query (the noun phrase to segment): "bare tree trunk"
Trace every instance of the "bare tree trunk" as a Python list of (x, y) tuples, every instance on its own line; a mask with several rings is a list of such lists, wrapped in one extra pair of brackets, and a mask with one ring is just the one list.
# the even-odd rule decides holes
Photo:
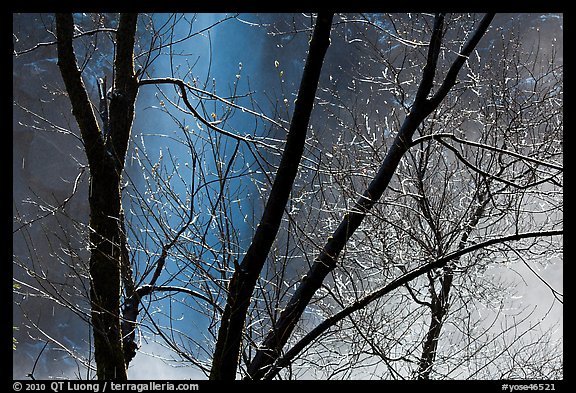
[[(432, 296), (432, 300), (430, 304), (431, 314), (429, 328), (424, 341), (422, 353), (420, 358), (416, 375), (418, 379), (428, 380), (434, 364), (438, 342), (444, 323), (446, 315), (449, 310), (449, 297), (454, 275), (454, 265), (458, 263), (458, 258), (444, 265), (442, 276), (440, 280), (442, 286), (437, 294), (431, 278), (430, 287), (430, 291)], [(477, 192), (475, 199), (478, 204), (476, 208), (465, 226), (458, 245), (458, 252), (466, 248), (469, 236), (480, 220), (490, 199), (487, 196), (490, 182), (488, 180), (484, 189)], [(422, 208), (425, 218), (431, 221), (431, 216), (428, 210)], [(500, 175), (504, 168), (501, 168)]]
[(252, 294), (270, 249), (278, 231), (303, 152), (307, 131), (324, 57), (328, 47), (333, 13), (319, 13), (312, 37), (308, 54), (284, 151), (264, 212), (250, 246), (241, 264), (237, 266), (229, 285), (227, 302), (221, 321), (210, 376), (214, 380), (235, 380), (243, 329)]
[(424, 342), (422, 354), (419, 363), (417, 374), (417, 379), (428, 380), (435, 360), (438, 342), (443, 325), (444, 319), (449, 309), (448, 299), (453, 277), (453, 270), (450, 262), (444, 267), (444, 271), (440, 294), (433, 294), (431, 305), (431, 316), (430, 325)]
[(73, 39), (74, 23), (72, 14), (57, 14), (57, 33), (58, 63), (71, 103), (73, 113), (79, 126), (90, 170), (90, 189), (89, 194), (90, 216), (90, 290), (91, 310), (97, 378), (102, 379), (127, 379), (126, 364), (123, 351), (120, 317), (121, 277), (121, 267), (128, 264), (125, 234), (123, 230), (123, 220), (120, 184), (134, 111), (134, 104), (137, 92), (137, 86), (133, 65), (133, 53), (137, 14), (121, 14), (116, 35), (117, 39), (114, 83), (110, 101), (109, 122), (110, 134), (105, 137), (99, 127), (77, 65), (72, 43)]
[(335, 268), (338, 256), (350, 237), (360, 225), (368, 212), (384, 193), (402, 157), (409, 147), (413, 134), (424, 119), (438, 106), (455, 83), (458, 74), (466, 58), (477, 44), (487, 29), (494, 15), (489, 13), (483, 18), (478, 28), (465, 44), (460, 55), (451, 66), (443, 82), (432, 97), (428, 98), (432, 88), (442, 41), (444, 14), (438, 14), (435, 18), (435, 22), (429, 46), (427, 61), (423, 71), (422, 78), (410, 113), (406, 118), (378, 172), (362, 196), (355, 204), (350, 213), (346, 214), (338, 227), (328, 241), (283, 311), (279, 319), (258, 350), (248, 369), (250, 379), (260, 379), (267, 373), (272, 364), (280, 355), (285, 344), (315, 292), (319, 289), (325, 277)]

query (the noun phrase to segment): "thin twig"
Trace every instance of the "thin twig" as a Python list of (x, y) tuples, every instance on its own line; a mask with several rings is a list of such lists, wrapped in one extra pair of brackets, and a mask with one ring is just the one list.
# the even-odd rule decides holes
[(192, 106), (188, 99), (188, 96), (186, 90), (187, 88), (192, 90), (193, 88), (183, 81), (175, 78), (166, 77), (166, 78), (147, 79), (139, 81), (139, 86), (162, 84), (172, 84), (178, 86), (181, 92), (182, 98), (189, 111), (203, 124), (217, 132), (234, 139), (249, 144), (256, 144), (275, 150), (279, 150), (277, 146), (270, 145), (262, 141), (255, 138), (254, 136), (250, 135), (241, 136), (216, 126), (217, 122), (209, 122)]
[(41, 216), (35, 218), (22, 224), (16, 229), (13, 232), (13, 234), (19, 231), (23, 228), (31, 225), (36, 222), (56, 213), (59, 210), (63, 210), (66, 205), (76, 193), (80, 178), (84, 173), (86, 167), (82, 166), (80, 172), (76, 178), (74, 184), (73, 189), (71, 195), (67, 197), (64, 201), (57, 206), (51, 209), (45, 214)]
[(41, 355), (49, 343), (49, 341), (46, 341), (46, 342), (42, 349), (37, 356), (33, 366), (32, 371), (28, 374), (26, 375), (29, 377), (33, 380), (35, 380), (34, 376), (34, 372)]
[(563, 172), (563, 166), (559, 165), (555, 163), (545, 162), (535, 158), (530, 157), (508, 150), (489, 145), (471, 141), (460, 138), (453, 134), (447, 133), (437, 133), (423, 136), (412, 141), (411, 147), (416, 145), (424, 141), (429, 139), (440, 140), (440, 138), (449, 138), (457, 142), (488, 150), (490, 150), (512, 156), (527, 161), (533, 162), (540, 165), (549, 167), (557, 170)]
[(263, 379), (272, 379), (282, 368), (287, 366), (295, 356), (327, 330), (341, 320), (371, 303), (401, 286), (424, 274), (436, 268), (441, 268), (449, 262), (471, 252), (488, 247), (492, 245), (505, 243), (511, 241), (517, 241), (522, 239), (564, 235), (562, 230), (551, 230), (549, 231), (543, 231), (519, 233), (492, 239), (472, 245), (449, 254), (433, 262), (425, 264), (410, 271), (404, 274), (383, 287), (369, 294), (353, 303), (322, 322), (313, 329), (299, 341), (282, 357), (277, 359), (272, 366), (267, 372)]
[[(79, 38), (85, 36), (93, 35), (100, 32), (107, 32), (116, 33), (117, 30), (113, 28), (99, 28), (80, 33), (73, 36), (73, 39)], [(41, 47), (50, 46), (57, 44), (57, 41), (51, 41), (49, 42), (44, 42), (38, 43), (34, 46), (30, 48), (23, 50), (19, 52), (14, 51), (13, 55), (18, 56), (33, 51)]]

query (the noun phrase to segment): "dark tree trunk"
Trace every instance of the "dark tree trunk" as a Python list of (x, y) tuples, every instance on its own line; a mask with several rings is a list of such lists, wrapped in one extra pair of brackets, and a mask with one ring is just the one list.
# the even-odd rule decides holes
[(431, 304), (431, 317), (430, 324), (423, 347), (422, 354), (419, 363), (417, 374), (417, 379), (428, 380), (436, 357), (436, 353), (438, 342), (443, 325), (445, 317), (449, 309), (448, 299), (453, 277), (453, 272), (450, 264), (444, 268), (443, 281), (441, 287), (441, 292), (439, 296), (434, 295)]
[(286, 144), (270, 195), (253, 239), (241, 264), (237, 266), (229, 285), (227, 302), (220, 325), (210, 376), (214, 380), (235, 380), (245, 319), (256, 283), (280, 226), (282, 218), (303, 152), (307, 131), (324, 57), (328, 47), (333, 14), (329, 13), (320, 13), (317, 18), (298, 94)]
[(137, 84), (133, 67), (133, 51), (137, 14), (122, 14), (118, 25), (113, 92), (110, 98), (109, 119), (110, 133), (105, 138), (99, 127), (78, 67), (72, 43), (73, 39), (74, 23), (72, 14), (56, 14), (57, 34), (58, 64), (82, 137), (90, 171), (89, 205), (90, 209), (90, 295), (95, 357), (98, 379), (126, 380), (127, 376), (120, 320), (121, 274), (122, 267), (128, 265), (121, 199), (120, 186), (126, 151), (130, 134), (137, 91)]
[(487, 29), (494, 15), (488, 13), (482, 20), (479, 27), (465, 44), (459, 57), (454, 61), (442, 83), (434, 95), (428, 98), (432, 88), (442, 41), (444, 15), (439, 13), (436, 17), (429, 46), (427, 60), (410, 114), (406, 117), (387, 155), (378, 172), (362, 196), (355, 204), (350, 213), (347, 213), (314, 262), (281, 314), (278, 321), (265, 339), (249, 366), (247, 379), (260, 379), (264, 377), (281, 354), (283, 348), (315, 292), (320, 288), (324, 279), (336, 266), (337, 258), (349, 239), (360, 225), (368, 212), (384, 193), (402, 157), (409, 147), (413, 134), (424, 119), (438, 106), (455, 83), (458, 74), (466, 58), (471, 52)]

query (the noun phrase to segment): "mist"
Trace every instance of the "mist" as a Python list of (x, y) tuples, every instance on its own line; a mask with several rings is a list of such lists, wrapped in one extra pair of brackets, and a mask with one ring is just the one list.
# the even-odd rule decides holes
[[(58, 379), (87, 379), (95, 374), (79, 358), (93, 363), (91, 347), (87, 235), (88, 212), (88, 168), (77, 128), (57, 66), (55, 45), (47, 45), (13, 57), (13, 278), (20, 287), (13, 292), (13, 323), (17, 349), (13, 353), (13, 379)], [(151, 54), (159, 56), (143, 73), (146, 78), (185, 77), (195, 81), (198, 87), (223, 97), (237, 96), (237, 104), (265, 114), (274, 114), (284, 126), (289, 124), (308, 46), (310, 23), (307, 15), (269, 14), (209, 14), (147, 15), (139, 26), (140, 37), (136, 67), (144, 65), (150, 37), (145, 34), (144, 20), (161, 27), (178, 20), (167, 36), (174, 41), (193, 33), (193, 37)], [(166, 105), (168, 101), (178, 102), (178, 91), (171, 86), (142, 86), (139, 91), (125, 173), (127, 195), (125, 203), (126, 219), (134, 223), (134, 236), (128, 237), (138, 279), (145, 280), (145, 269), (159, 256), (167, 239), (161, 231), (137, 232), (148, 217), (132, 203), (143, 195), (162, 206), (147, 194), (147, 169), (157, 167), (182, 175), (184, 180), (173, 179), (173, 192), (186, 202), (191, 190), (194, 155), (188, 143), (206, 154), (209, 138), (186, 141), (185, 127), (208, 132), (192, 117)], [(341, 118), (353, 123), (343, 106), (328, 104), (336, 98), (375, 115), (363, 119), (365, 130), (383, 143), (392, 139), (395, 126), (390, 108), (382, 108), (382, 102), (395, 103), (393, 94), (379, 91), (374, 82), (360, 77), (377, 69), (377, 59), (360, 60), (356, 43), (365, 37), (344, 23), (333, 32), (332, 45), (327, 54), (310, 131), (315, 136), (309, 142), (305, 164), (327, 158), (324, 153), (353, 148), (353, 139), (343, 131)], [(182, 334), (182, 350), (205, 364), (211, 356), (199, 348), (212, 346), (215, 338), (209, 315), (194, 311), (202, 308), (167, 298), (146, 302), (147, 321), (137, 332), (140, 347), (128, 370), (129, 379), (207, 379), (205, 373), (170, 350), (149, 319), (161, 326), (175, 326)], [(260, 162), (255, 162), (248, 147), (228, 140), (217, 146), (217, 154), (201, 156), (206, 184), (217, 179), (216, 166), (230, 163), (231, 171), (241, 174), (227, 183), (238, 201), (229, 214), (238, 222), (235, 255), (225, 256), (231, 260), (240, 259), (251, 241), (255, 223), (243, 217), (260, 215), (270, 183), (264, 172), (273, 172), (280, 155), (264, 151)], [(518, 262), (510, 265), (498, 260), (482, 279), (510, 284), (515, 307), (535, 308), (532, 315), (519, 328), (538, 322), (543, 330), (552, 329), (555, 340), (563, 340), (563, 308), (548, 286), (563, 293), (563, 260), (557, 259), (535, 266)], [(563, 62), (562, 15), (522, 14), (523, 23), (511, 23), (516, 14), (499, 14), (485, 40), (490, 43), (511, 28), (543, 56), (557, 50)], [(45, 14), (13, 14), (14, 49), (18, 52), (53, 40), (54, 16)], [(98, 101), (97, 79), (105, 76), (111, 80), (113, 42), (102, 38), (98, 52), (88, 46), (76, 49), (87, 59), (84, 81), (94, 103)], [(235, 111), (223, 126), (232, 133), (284, 141), (285, 131), (242, 111)], [(225, 257), (190, 245), (169, 257), (160, 282), (186, 265), (178, 256), (192, 254), (211, 272)], [(293, 254), (286, 275), (288, 295), (307, 267), (307, 255)], [(368, 175), (355, 177), (346, 184), (349, 195), (361, 194)], [(339, 195), (329, 195), (334, 215), (346, 211), (349, 202)], [(224, 104), (218, 103), (203, 109), (217, 121), (227, 115)], [(165, 225), (178, 229), (184, 224), (181, 215), (166, 214)], [(314, 177), (302, 179), (298, 186), (302, 193), (313, 192)], [(199, 223), (211, 214), (208, 204), (195, 207)], [(94, 22), (88, 14), (75, 14), (76, 23), (91, 26)], [(207, 232), (206, 244), (218, 244), (217, 230)], [(283, 227), (277, 238), (280, 245), (289, 237), (288, 227)], [(493, 317), (489, 312), (477, 318), (488, 328)], [(380, 366), (369, 372), (356, 374), (361, 378), (372, 378)], [(328, 234), (311, 232), (309, 236), (321, 242)], [(315, 313), (304, 324), (314, 324), (321, 319)], [(308, 369), (303, 377), (313, 379), (319, 375)], [(65, 200), (66, 215), (55, 213)], [(538, 41), (555, 43), (556, 47), (536, 45)], [(472, 125), (466, 134), (472, 138), (476, 134)], [(499, 332), (497, 323), (490, 332)], [(183, 277), (190, 282), (198, 277)], [(297, 201), (290, 208), (297, 211)]]

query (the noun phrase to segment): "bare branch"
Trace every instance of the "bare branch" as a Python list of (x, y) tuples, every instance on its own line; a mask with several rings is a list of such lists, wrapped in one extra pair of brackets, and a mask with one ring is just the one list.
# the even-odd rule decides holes
[(207, 296), (197, 291), (195, 291), (189, 288), (173, 286), (165, 285), (161, 285), (157, 286), (153, 285), (143, 285), (136, 290), (137, 294), (140, 299), (151, 294), (154, 292), (176, 292), (183, 293), (202, 300), (214, 307), (221, 313), (225, 312), (220, 306)]
[[(344, 217), (317, 257), (306, 275), (307, 279), (301, 282), (282, 313), (274, 328), (265, 339), (250, 365), (249, 374), (251, 379), (259, 379), (267, 372), (267, 368), (279, 355), (305, 309), (325, 278), (336, 266), (338, 256), (354, 233), (358, 229), (368, 213), (385, 192), (403, 156), (408, 150), (413, 135), (422, 122), (440, 103), (448, 91), (434, 97), (441, 97), (440, 100), (426, 98), (431, 89), (441, 44), (444, 15), (436, 15), (431, 42), (428, 48), (427, 60), (414, 104), (402, 124), (375, 176), (362, 195)], [(486, 26), (483, 22), (474, 32), (473, 37), (465, 46), (465, 51), (471, 51), (483, 35), (489, 24), (490, 17)], [(463, 63), (458, 57), (454, 62), (451, 71), (457, 74)], [(443, 84), (448, 90), (454, 85), (447, 80), (451, 76), (450, 72)]]
[(458, 56), (449, 69), (444, 80), (438, 90), (430, 100), (429, 100), (431, 107), (435, 107), (443, 100), (450, 90), (456, 83), (456, 79), (463, 65), (477, 45), (488, 29), (495, 15), (494, 13), (487, 13), (480, 22), (478, 26), (464, 45)]
[(139, 86), (161, 84), (172, 84), (178, 86), (180, 90), (182, 98), (188, 110), (203, 124), (215, 131), (223, 135), (245, 143), (258, 145), (278, 151), (278, 147), (266, 143), (251, 135), (247, 135), (243, 136), (232, 133), (217, 126), (218, 122), (211, 122), (205, 119), (190, 103), (186, 90), (187, 89), (193, 90), (194, 88), (180, 79), (168, 77), (164, 78), (144, 79), (139, 81)]
[(91, 103), (82, 80), (81, 73), (77, 66), (76, 58), (73, 47), (72, 42), (73, 37), (72, 33), (74, 24), (73, 18), (71, 14), (56, 14), (57, 28), (58, 64), (68, 93), (74, 116), (79, 126), (84, 144), (88, 161), (91, 167), (95, 167), (98, 163), (108, 159), (105, 153), (104, 142)]
[(411, 147), (421, 143), (426, 140), (432, 139), (437, 140), (441, 138), (449, 138), (457, 142), (480, 148), (497, 152), (518, 158), (557, 170), (563, 173), (563, 166), (551, 162), (547, 162), (534, 158), (520, 154), (510, 150), (504, 149), (489, 145), (467, 140), (460, 138), (453, 134), (447, 133), (434, 133), (436, 134), (425, 135), (421, 137), (414, 139), (411, 144)]
[(210, 378), (218, 380), (222, 379), (227, 380), (235, 379), (242, 332), (254, 288), (279, 229), (284, 211), (287, 203), (304, 149), (311, 114), (325, 54), (329, 46), (333, 13), (320, 13), (317, 18), (315, 28), (311, 39), (287, 140), (271, 191), (251, 243), (240, 265), (236, 268), (229, 285), (229, 291), (225, 311), (221, 321)]
[(73, 188), (70, 195), (66, 198), (58, 205), (48, 210), (48, 212), (29, 221), (25, 222), (18, 227), (14, 231), (13, 229), (13, 234), (19, 231), (23, 228), (31, 225), (36, 222), (54, 214), (58, 211), (62, 211), (70, 200), (76, 194), (77, 188), (81, 178), (85, 171), (86, 167), (81, 167), (80, 173), (77, 176), (74, 182)]
[[(76, 39), (85, 36), (90, 36), (99, 33), (104, 32), (115, 33), (118, 31), (113, 28), (108, 28), (102, 27), (96, 29), (85, 31), (74, 35), (71, 39)], [(14, 50), (13, 56), (19, 56), (28, 53), (42, 47), (48, 46), (57, 45), (57, 41), (51, 41), (49, 42), (44, 42), (38, 43), (32, 47), (18, 52)]]
[(530, 238), (534, 238), (563, 235), (563, 230), (545, 231), (521, 233), (492, 239), (479, 243), (473, 245), (449, 254), (444, 257), (415, 269), (408, 272), (401, 276), (382, 288), (371, 293), (335, 314), (318, 325), (305, 336), (280, 358), (277, 361), (267, 374), (265, 379), (272, 379), (278, 372), (282, 368), (287, 366), (297, 354), (332, 326), (353, 313), (367, 306), (367, 305), (418, 277), (437, 268), (441, 268), (449, 262), (474, 251), (488, 247), (492, 245)]
[(549, 180), (553, 180), (555, 176), (553, 175), (548, 178), (543, 179), (530, 183), (523, 185), (515, 183), (511, 181), (505, 179), (499, 176), (485, 171), (479, 168), (465, 159), (462, 155), (456, 148), (451, 145), (440, 139), (438, 141), (444, 146), (448, 149), (453, 152), (456, 157), (468, 167), (474, 171), (489, 179), (493, 179), (503, 183), (509, 186), (520, 189), (526, 189), (545, 182)]

